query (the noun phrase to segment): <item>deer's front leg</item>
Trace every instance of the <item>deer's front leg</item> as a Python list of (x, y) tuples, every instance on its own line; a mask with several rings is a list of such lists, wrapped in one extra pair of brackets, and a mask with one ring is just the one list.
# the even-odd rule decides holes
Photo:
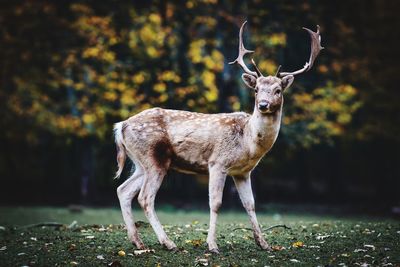
[(271, 250), (271, 248), (268, 244), (263, 237), (258, 221), (256, 217), (255, 208), (255, 204), (252, 190), (251, 185), (250, 173), (242, 176), (237, 176), (233, 177), (236, 187), (243, 205), (247, 212), (248, 213), (253, 230), (254, 237), (256, 242), (262, 249), (267, 250)]
[(218, 211), (222, 203), (222, 199), (224, 186), (226, 178), (226, 173), (221, 167), (214, 166), (209, 169), (209, 175), (210, 173), (209, 182), (209, 195), (210, 217), (210, 222), (207, 240), (209, 251), (213, 253), (219, 253), (217, 244), (216, 243), (216, 226)]

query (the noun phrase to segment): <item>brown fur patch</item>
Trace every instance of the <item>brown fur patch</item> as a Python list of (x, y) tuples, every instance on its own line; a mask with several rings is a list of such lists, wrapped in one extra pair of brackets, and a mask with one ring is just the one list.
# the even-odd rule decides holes
[(163, 139), (157, 142), (156, 142), (153, 148), (153, 158), (157, 165), (161, 168), (167, 168), (172, 156), (172, 149), (171, 145), (167, 139)]

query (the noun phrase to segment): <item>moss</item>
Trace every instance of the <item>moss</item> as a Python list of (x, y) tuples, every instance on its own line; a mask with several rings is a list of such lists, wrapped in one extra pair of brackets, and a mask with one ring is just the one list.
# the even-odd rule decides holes
[[(390, 219), (346, 218), (340, 220), (330, 217), (283, 215), (277, 220), (273, 215), (259, 214), (259, 221), (265, 228), (269, 225), (284, 223), (292, 228), (290, 230), (278, 228), (265, 232), (266, 239), (275, 247), (276, 251), (272, 252), (261, 251), (255, 244), (251, 232), (245, 228), (249, 227), (245, 213), (221, 213), (218, 227), (218, 242), (221, 253), (217, 255), (208, 255), (205, 241), (207, 232), (208, 212), (158, 212), (167, 232), (180, 248), (179, 252), (170, 252), (163, 249), (159, 244), (150, 226), (146, 223), (140, 223), (139, 231), (146, 245), (155, 252), (134, 255), (135, 249), (126, 238), (126, 232), (121, 224), (121, 218), (118, 209), (88, 209), (80, 213), (70, 213), (67, 209), (47, 208), (30, 208), (26, 209), (0, 208), (0, 223), (5, 229), (0, 231), (0, 266), (65, 266), (78, 264), (78, 266), (97, 266), (110, 264), (128, 266), (198, 266), (205, 264), (212, 266), (312, 266), (368, 264), (381, 266), (387, 263), (400, 264), (400, 226), (398, 222)], [(33, 227), (27, 228), (21, 225), (45, 221), (57, 221), (67, 224), (61, 227)], [(78, 220), (78, 225), (68, 230), (66, 226), (74, 220)], [(125, 251), (125, 256), (117, 255), (120, 250)], [(136, 212), (138, 218), (143, 221), (143, 215)]]

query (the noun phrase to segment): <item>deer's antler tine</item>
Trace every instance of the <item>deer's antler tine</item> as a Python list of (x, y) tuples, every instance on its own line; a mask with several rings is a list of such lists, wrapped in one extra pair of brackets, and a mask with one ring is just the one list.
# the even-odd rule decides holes
[(309, 62), (308, 60), (309, 65), (309, 69), (312, 67), (316, 58), (320, 52), (320, 51), (324, 49), (324, 47), (322, 47), (320, 41), (321, 43), (320, 28), (318, 24), (317, 26), (317, 31), (315, 32), (307, 28), (303, 27), (303, 29), (307, 31), (310, 35), (312, 41), (311, 42), (311, 52)]
[(263, 76), (261, 72), (258, 68), (253, 58), (252, 57), (251, 61), (257, 73), (258, 77), (262, 77)]
[(278, 77), (279, 73), (280, 73), (281, 65), (279, 65), (274, 76), (277, 77)]
[(310, 70), (313, 65), (316, 58), (322, 49), (325, 49), (321, 45), (320, 27), (317, 24), (317, 31), (315, 32), (307, 28), (303, 27), (303, 29), (307, 31), (310, 35), (311, 41), (311, 48), (309, 61), (305, 63), (304, 67), (302, 69), (292, 72), (282, 72), (278, 74), (281, 78), (282, 77), (289, 75), (295, 75), (300, 74), (309, 70)]
[(245, 21), (242, 25), (239, 32), (239, 54), (237, 58), (233, 61), (228, 63), (230, 64), (234, 64), (236, 63), (241, 66), (244, 71), (245, 72), (256, 77), (259, 77), (258, 73), (249, 69), (244, 62), (243, 57), (243, 56), (247, 54), (255, 51), (249, 50), (248, 50), (244, 47), (243, 40), (243, 36), (242, 38), (243, 33), (243, 29), (247, 21)]

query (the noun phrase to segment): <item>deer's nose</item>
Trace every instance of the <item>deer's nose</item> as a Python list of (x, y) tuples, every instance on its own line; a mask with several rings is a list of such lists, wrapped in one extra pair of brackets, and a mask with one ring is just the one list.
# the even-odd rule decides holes
[(258, 104), (260, 110), (267, 110), (269, 108), (270, 104), (269, 102), (265, 100), (261, 100)]

